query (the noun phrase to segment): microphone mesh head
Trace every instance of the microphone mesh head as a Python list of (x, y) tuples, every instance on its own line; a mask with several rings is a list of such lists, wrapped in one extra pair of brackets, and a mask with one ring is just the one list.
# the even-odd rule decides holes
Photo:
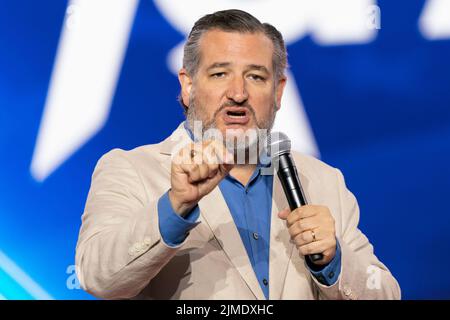
[(267, 140), (267, 145), (269, 153), (271, 158), (275, 158), (281, 155), (282, 154), (290, 152), (291, 148), (291, 142), (287, 135), (281, 132), (272, 132), (268, 135)]

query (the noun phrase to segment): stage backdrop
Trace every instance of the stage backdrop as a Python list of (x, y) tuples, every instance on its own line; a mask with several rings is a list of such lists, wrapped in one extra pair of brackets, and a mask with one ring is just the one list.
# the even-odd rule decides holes
[(176, 99), (179, 89), (175, 72), (180, 63), (182, 44), (193, 22), (203, 14), (219, 9), (238, 7), (250, 11), (263, 21), (273, 22), (285, 35), (289, 53), (289, 83), (277, 124), (293, 138), (295, 149), (316, 156), (343, 171), (349, 188), (358, 198), (361, 210), (360, 227), (375, 246), (375, 253), (390, 269), (399, 282), (405, 299), (450, 298), (450, 277), (446, 274), (450, 263), (450, 220), (449, 215), (450, 177), (450, 3), (445, 0), (366, 1), (362, 0), (281, 1), (277, 0), (227, 1), (139, 0), (80, 0), (67, 1), (0, 0), (0, 299), (89, 299), (94, 298), (81, 290), (74, 273), (75, 247), (92, 172), (99, 157), (113, 148), (131, 149), (137, 146), (162, 141), (184, 118)]

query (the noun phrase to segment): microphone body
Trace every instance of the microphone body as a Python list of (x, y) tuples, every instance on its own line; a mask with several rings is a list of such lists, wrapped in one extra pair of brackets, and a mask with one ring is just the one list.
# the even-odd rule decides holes
[[(281, 138), (275, 139), (269, 136), (269, 141), (270, 147), (276, 151), (275, 154), (271, 154), (272, 159), (276, 161), (278, 177), (281, 183), (291, 211), (307, 204), (306, 200), (300, 181), (295, 164), (290, 153), (290, 140), (283, 133), (274, 133)], [(323, 255), (322, 252), (317, 254), (313, 254), (308, 256), (311, 261), (315, 262), (323, 259)]]
[(279, 155), (278, 162), (278, 171), (277, 173), (288, 201), (291, 211), (299, 207), (307, 204), (302, 187), (301, 186), (296, 167), (289, 152)]

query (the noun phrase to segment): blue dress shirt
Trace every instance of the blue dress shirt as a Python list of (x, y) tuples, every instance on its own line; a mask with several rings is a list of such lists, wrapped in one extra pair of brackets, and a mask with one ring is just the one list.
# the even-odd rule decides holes
[[(269, 259), (272, 200), (273, 175), (262, 175), (260, 171), (262, 166), (258, 165), (245, 187), (237, 180), (229, 175), (219, 183), (219, 187), (229, 208), (259, 283), (267, 299), (269, 298)], [(168, 191), (160, 197), (158, 204), (159, 228), (163, 239), (166, 244), (174, 247), (182, 243), (188, 235), (190, 230), (196, 226), (200, 213), (199, 207), (195, 206), (188, 214), (182, 217), (174, 212), (168, 196)], [(341, 252), (339, 243), (337, 243), (336, 255), (327, 266), (316, 266), (306, 257), (306, 263), (310, 272), (320, 283), (329, 286), (335, 283), (339, 277), (341, 266)], [(192, 134), (188, 131), (192, 139)]]

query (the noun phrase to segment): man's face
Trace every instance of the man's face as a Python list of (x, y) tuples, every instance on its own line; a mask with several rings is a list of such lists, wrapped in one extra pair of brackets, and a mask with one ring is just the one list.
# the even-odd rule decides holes
[(281, 100), (285, 79), (275, 81), (272, 61), (273, 57), (273, 45), (270, 39), (261, 33), (248, 33), (228, 32), (217, 30), (210, 30), (203, 35), (200, 41), (200, 49), (201, 55), (199, 67), (194, 77), (187, 74), (184, 69), (181, 70), (179, 76), (182, 87), (182, 96), (184, 104), (189, 106), (188, 117), (189, 122), (194, 120), (202, 121), (204, 131), (210, 128), (219, 129), (224, 137), (230, 130), (236, 132), (235, 128), (245, 131), (249, 129), (269, 129), (273, 126), (274, 117)]

